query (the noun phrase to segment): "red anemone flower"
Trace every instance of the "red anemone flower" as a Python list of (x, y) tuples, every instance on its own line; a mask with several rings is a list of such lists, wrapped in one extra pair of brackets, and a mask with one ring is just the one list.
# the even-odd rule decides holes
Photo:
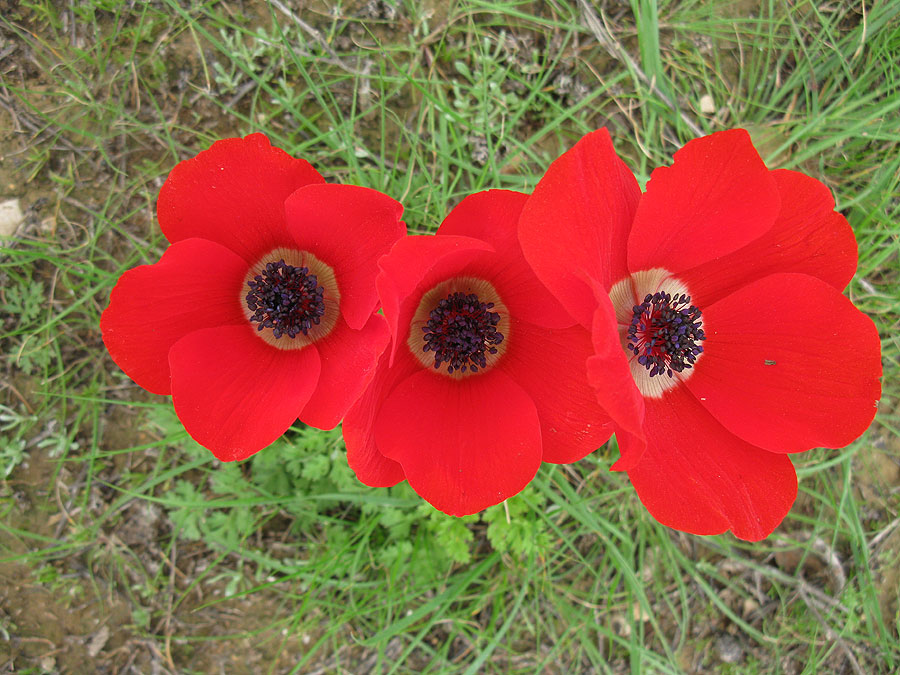
[(612, 468), (626, 470), (642, 502), (656, 519), (668, 526), (700, 535), (731, 531), (742, 540), (762, 540), (782, 521), (795, 499), (798, 482), (788, 454), (816, 447), (842, 447), (857, 438), (872, 421), (880, 394), (880, 341), (873, 323), (840, 293), (856, 272), (857, 252), (854, 236), (823, 183), (797, 172), (767, 169), (744, 130), (725, 131), (691, 141), (675, 154), (673, 166), (654, 170), (643, 196), (631, 172), (616, 155), (606, 129), (589, 134), (551, 165), (524, 209), (518, 232), (524, 253), (540, 278), (582, 325), (592, 327), (595, 353), (587, 363), (588, 378), (615, 424), (622, 457)]
[(244, 459), (277, 439), (297, 418), (313, 427), (333, 428), (364, 389), (389, 338), (386, 323), (377, 311), (376, 262), (405, 231), (399, 203), (376, 191), (356, 186), (327, 184), (309, 163), (272, 146), (262, 133), (215, 142), (209, 149), (175, 167), (161, 189), (157, 207), (160, 226), (170, 245), (159, 262), (129, 270), (119, 279), (101, 319), (102, 337), (114, 361), (138, 384), (153, 393), (173, 395), (174, 409), (190, 435), (224, 461)]
[(377, 285), (394, 342), (382, 356), (373, 382), (347, 415), (342, 426), (350, 465), (363, 483), (372, 486), (392, 486), (405, 478), (416, 492), (441, 511), (456, 516), (474, 513), (518, 493), (532, 480), (542, 461), (557, 463), (574, 462), (607, 442), (612, 427), (583, 374), (584, 363), (593, 350), (589, 331), (577, 324), (537, 280), (523, 257), (515, 232), (526, 194), (495, 189), (467, 197), (446, 217), (435, 236), (409, 236), (399, 241), (381, 261)]

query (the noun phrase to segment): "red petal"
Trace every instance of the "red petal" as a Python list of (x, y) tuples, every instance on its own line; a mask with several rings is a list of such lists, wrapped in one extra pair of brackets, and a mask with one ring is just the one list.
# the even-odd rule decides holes
[(196, 237), (218, 242), (244, 258), (251, 265), (268, 251), (280, 247), (294, 248), (294, 244), (285, 226), (284, 203), (288, 196), (304, 185), (325, 182), (306, 160), (294, 158), (278, 148), (272, 147), (264, 134), (253, 134), (244, 138), (233, 138), (219, 141), (193, 158), (179, 163), (169, 175), (160, 192), (157, 209), (161, 229), (170, 242)]
[(638, 465), (627, 472), (642, 502), (654, 518), (666, 526), (696, 534), (718, 534), (730, 529), (740, 539), (755, 541), (766, 537), (778, 526), (792, 506), (797, 492), (796, 474), (789, 457), (764, 451), (735, 437), (712, 418), (684, 387), (667, 390), (662, 399), (648, 400), (645, 425), (647, 446)]
[(519, 226), (519, 237), (525, 257), (534, 269), (538, 277), (560, 301), (573, 317), (585, 327), (590, 327), (596, 303), (588, 281), (593, 278), (607, 288), (627, 274), (625, 253), (628, 234), (640, 196), (638, 184), (625, 164), (616, 155), (607, 131), (602, 129), (585, 136), (570, 150), (553, 162), (524, 207)]
[[(643, 451), (644, 437), (642, 428), (645, 413), (644, 400), (633, 379), (623, 347), (619, 338), (616, 316), (609, 296), (598, 289), (597, 298), (598, 305), (594, 315), (592, 331), (593, 354), (586, 362), (587, 379), (594, 389), (597, 401), (617, 425), (616, 432), (621, 454), (620, 458), (611, 468), (617, 471), (628, 470), (637, 464)], [(631, 435), (631, 443), (623, 443), (623, 434)]]
[(374, 375), (377, 361), (389, 342), (389, 333), (386, 322), (381, 315), (373, 315), (362, 330), (353, 330), (340, 318), (332, 331), (324, 338), (315, 343), (321, 362), (321, 371), (318, 384), (312, 397), (299, 416), (300, 420), (308, 425), (323, 429), (334, 428), (356, 400), (360, 397)]
[(225, 326), (194, 331), (177, 342), (168, 353), (172, 374), (172, 393), (175, 410), (190, 435), (222, 461), (243, 460), (275, 441), (297, 419), (316, 387), (320, 370), (319, 356), (314, 346), (296, 350), (283, 350), (272, 347), (256, 336), (249, 325)]
[(723, 426), (747, 441), (774, 452), (794, 452), (816, 447), (843, 447), (864, 432), (873, 419), (880, 394), (881, 361), (879, 336), (873, 323), (833, 287), (820, 280), (802, 274), (775, 274), (750, 284), (707, 308), (702, 315), (707, 336), (703, 353), (686, 385)]
[(575, 321), (537, 278), (525, 259), (518, 241), (517, 231), (519, 216), (528, 194), (504, 190), (490, 190), (468, 196), (450, 212), (437, 231), (437, 235), (458, 235), (472, 237), (491, 244), (495, 252), (492, 256), (482, 256), (466, 269), (466, 273), (490, 281), (498, 291), (510, 313), (519, 319), (550, 328), (562, 328), (573, 325)]
[(795, 272), (817, 277), (842, 291), (855, 273), (857, 262), (857, 247), (853, 232), (845, 218), (834, 211), (834, 202), (827, 187), (815, 179), (793, 171), (778, 170), (770, 172), (778, 186), (782, 201), (782, 206), (773, 228), (746, 246), (730, 254), (683, 272), (678, 276), (688, 285), (694, 302), (699, 306), (707, 306), (753, 281), (778, 272)]
[(351, 328), (358, 330), (364, 326), (378, 306), (375, 278), (378, 272), (377, 262), (380, 257), (388, 253), (394, 243), (406, 233), (406, 227), (400, 219), (403, 209), (401, 204), (378, 191), (359, 186), (322, 184), (305, 187), (292, 194), (285, 203), (285, 207), (289, 230), (300, 249), (309, 251), (334, 269), (340, 293), (341, 314)]
[(361, 482), (372, 487), (389, 487), (405, 479), (403, 470), (399, 463), (387, 458), (379, 451), (375, 441), (374, 424), (386, 396), (398, 383), (410, 375), (421, 370), (421, 366), (414, 362), (412, 356), (401, 350), (393, 366), (388, 366), (390, 356), (386, 351), (380, 359), (372, 382), (361, 397), (351, 408), (344, 419), (342, 426), (343, 435), (347, 450), (348, 463)]
[(602, 446), (612, 434), (612, 422), (597, 402), (596, 396), (585, 375), (585, 362), (594, 353), (590, 333), (579, 325), (562, 329), (547, 329), (513, 319), (507, 350), (497, 365), (530, 396), (538, 412), (543, 442), (543, 461), (555, 463), (569, 463), (577, 461)]
[(405, 343), (412, 317), (422, 293), (415, 293), (417, 287), (429, 288), (436, 282), (449, 277), (486, 251), (493, 251), (489, 244), (473, 238), (447, 235), (439, 236), (408, 236), (399, 240), (388, 254), (378, 262), (381, 272), (375, 281), (393, 339), (391, 360), (397, 351), (398, 346)]
[(734, 251), (760, 236), (772, 227), (779, 210), (780, 200), (777, 185), (753, 146), (748, 133), (743, 128), (717, 133), (690, 141), (675, 153), (673, 164), (653, 171), (637, 210), (628, 242), (628, 268), (633, 272), (655, 268), (662, 268), (677, 273)]
[(248, 266), (243, 259), (216, 243), (200, 239), (190, 239), (171, 245), (158, 263), (135, 268), (124, 273), (112, 292), (109, 306), (101, 316), (101, 329), (104, 342), (114, 361), (140, 386), (156, 394), (170, 394), (169, 349), (180, 339), (194, 330), (221, 325), (246, 322), (241, 305), (241, 289)]
[(387, 398), (375, 422), (376, 443), (383, 454), (401, 464), (407, 479), (416, 492), (439, 510), (457, 516), (471, 514), (509, 498), (523, 489), (535, 475), (541, 463), (541, 430), (535, 406), (528, 395), (503, 372), (496, 368), (484, 374), (456, 380), (426, 371), (419, 371), (401, 382)]

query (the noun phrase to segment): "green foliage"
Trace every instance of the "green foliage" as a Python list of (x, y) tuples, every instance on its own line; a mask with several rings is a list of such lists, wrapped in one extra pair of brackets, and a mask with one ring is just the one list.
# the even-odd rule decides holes
[(545, 520), (535, 517), (535, 513), (543, 509), (547, 498), (530, 486), (503, 504), (487, 508), (483, 515), (483, 520), (488, 523), (487, 534), (488, 539), (496, 550), (509, 553), (524, 560), (545, 556), (551, 544), (551, 540)]
[(26, 455), (25, 450), (27, 440), (23, 437), (37, 419), (34, 415), (24, 415), (0, 403), (0, 473), (4, 479), (10, 475), (14, 468), (24, 461)]
[[(219, 35), (222, 41), (222, 55), (227, 56), (227, 60), (217, 60), (212, 63), (215, 81), (219, 86), (221, 92), (225, 94), (234, 93), (243, 83), (266, 77), (267, 72), (276, 72), (284, 66), (285, 43), (280, 40), (277, 33), (270, 36), (265, 27), (260, 26), (250, 33), (239, 30), (219, 29)], [(286, 38), (293, 31), (293, 27), (289, 23), (281, 29)]]
[(13, 272), (9, 275), (11, 283), (6, 284), (3, 294), (4, 301), (0, 304), (0, 315), (9, 317), (11, 325), (7, 326), (10, 338), (7, 353), (9, 359), (26, 374), (42, 371), (51, 363), (52, 353), (42, 341), (40, 334), (36, 332), (41, 314), (48, 303), (45, 286), (41, 281), (32, 279), (29, 273), (22, 274)]
[[(387, 490), (384, 498), (359, 482), (347, 465), (340, 430), (323, 431), (299, 425), (267, 449), (240, 463), (219, 464), (209, 475), (208, 493), (187, 480), (178, 480), (165, 500), (177, 532), (188, 539), (201, 540), (226, 552), (246, 548), (249, 537), (266, 528), (266, 522), (275, 517), (274, 508), (289, 521), (279, 526), (296, 539), (297, 552), (309, 556), (308, 562), (328, 556), (333, 576), (355, 575), (357, 568), (358, 546), (364, 545), (378, 568), (400, 570), (425, 580), (446, 574), (454, 564), (467, 564), (472, 560), (475, 530), (482, 522), (487, 524), (488, 539), (495, 550), (519, 557), (546, 555), (550, 542), (546, 527), (538, 512), (546, 500), (531, 488), (509, 500), (509, 523), (503, 504), (476, 515), (460, 518), (445, 515), (419, 499), (405, 483)], [(255, 557), (260, 578), (284, 569), (283, 563), (269, 554), (263, 546)], [(359, 522), (369, 522), (366, 538), (359, 539)], [(154, 412), (157, 421), (169, 417), (168, 412)], [(354, 511), (360, 514), (355, 518), (347, 516)]]
[(505, 86), (510, 74), (508, 65), (504, 67), (505, 51), (502, 37), (496, 41), (485, 37), (482, 42), (472, 53), (472, 69), (462, 58), (454, 61), (454, 68), (461, 77), (451, 81), (453, 92), (453, 105), (459, 114), (458, 118), (470, 126), (471, 131), (481, 137), (494, 136), (502, 127), (505, 120), (517, 106), (520, 96)]
[(25, 458), (25, 450), (26, 440), (19, 438), (9, 438), (5, 436), (0, 436), (0, 467), (4, 478), (8, 477), (15, 467), (22, 463)]
[(178, 480), (169, 496), (170, 510), (169, 515), (179, 535), (192, 540), (201, 540), (204, 535), (200, 527), (205, 511), (203, 504), (203, 495), (191, 482), (184, 480)]
[(11, 285), (6, 288), (4, 293), (6, 302), (0, 306), (2, 310), (18, 318), (17, 328), (29, 327), (38, 317), (42, 307), (46, 301), (46, 295), (43, 283), (27, 278), (22, 278), (20, 283)]

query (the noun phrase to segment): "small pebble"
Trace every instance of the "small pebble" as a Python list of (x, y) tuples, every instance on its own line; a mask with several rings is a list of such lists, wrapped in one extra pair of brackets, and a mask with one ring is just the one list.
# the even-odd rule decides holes
[(24, 220), (24, 216), (21, 210), (18, 199), (11, 199), (6, 201), (0, 202), (0, 237), (12, 237), (15, 233), (19, 226)]
[(726, 663), (735, 664), (742, 660), (743, 653), (743, 649), (737, 639), (729, 635), (723, 635), (718, 638), (716, 642), (716, 648), (718, 656), (721, 661)]

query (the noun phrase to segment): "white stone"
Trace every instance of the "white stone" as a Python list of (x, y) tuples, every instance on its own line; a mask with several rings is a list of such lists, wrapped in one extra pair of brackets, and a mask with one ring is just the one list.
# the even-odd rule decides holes
[(712, 97), (708, 94), (701, 97), (699, 101), (700, 111), (704, 114), (712, 114), (716, 112), (716, 108), (715, 103)]
[(0, 237), (12, 237), (15, 233), (19, 226), (24, 220), (24, 215), (21, 210), (18, 199), (11, 199), (6, 201), (0, 202)]

